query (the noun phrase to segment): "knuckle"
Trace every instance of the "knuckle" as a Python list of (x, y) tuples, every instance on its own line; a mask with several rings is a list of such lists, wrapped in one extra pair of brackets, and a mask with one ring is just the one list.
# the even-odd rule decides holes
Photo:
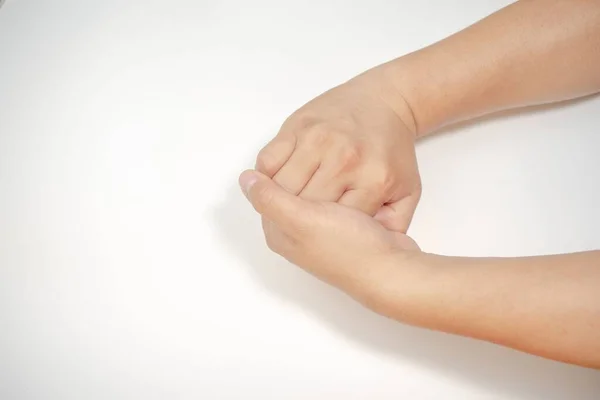
[(298, 110), (287, 118), (281, 126), (281, 130), (298, 130), (307, 129), (316, 123), (317, 119), (314, 116), (300, 110)]
[(342, 148), (339, 158), (340, 163), (343, 170), (350, 170), (355, 168), (361, 164), (363, 156), (363, 151), (362, 146), (356, 143), (351, 143), (349, 144), (345, 144)]
[(325, 126), (321, 125), (317, 125), (309, 129), (308, 129), (304, 135), (304, 142), (308, 145), (314, 147), (322, 147), (327, 145), (332, 135), (332, 131)]
[(395, 176), (392, 171), (388, 168), (384, 166), (380, 166), (375, 168), (372, 174), (373, 178), (373, 183), (374, 187), (378, 192), (387, 193), (393, 190), (395, 185)]
[(267, 148), (263, 148), (258, 154), (256, 161), (256, 166), (259, 171), (265, 173), (269, 173), (273, 172), (277, 162), (276, 157), (272, 154), (271, 150)]

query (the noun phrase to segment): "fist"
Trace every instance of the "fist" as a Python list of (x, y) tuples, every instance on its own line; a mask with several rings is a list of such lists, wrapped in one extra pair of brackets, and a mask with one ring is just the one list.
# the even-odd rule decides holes
[(421, 184), (414, 150), (415, 128), (408, 105), (381, 76), (378, 71), (372, 70), (321, 95), (300, 108), (285, 121), (276, 137), (259, 152), (256, 163), (256, 169), (293, 194), (307, 200), (333, 202), (353, 208), (374, 217), (389, 229), (401, 232), (407, 231), (421, 194)]

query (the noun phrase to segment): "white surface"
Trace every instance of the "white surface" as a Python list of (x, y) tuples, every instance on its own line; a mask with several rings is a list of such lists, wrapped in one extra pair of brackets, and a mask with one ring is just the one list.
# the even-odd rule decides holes
[[(252, 165), (255, 152), (274, 135), (285, 117), (310, 98), (369, 67), (442, 38), (508, 3), (504, 1), (320, 1), (157, 1), (9, 0), (0, 10), (0, 394), (2, 399), (470, 399), (599, 399), (600, 373), (555, 363), (475, 341), (406, 327), (373, 315), (335, 291), (267, 252), (256, 217), (236, 187), (237, 174)], [(600, 248), (600, 195), (599, 98), (565, 107), (487, 120), (429, 140), (418, 146), (425, 193), (411, 232), (424, 248), (439, 253), (469, 255), (526, 255)]]

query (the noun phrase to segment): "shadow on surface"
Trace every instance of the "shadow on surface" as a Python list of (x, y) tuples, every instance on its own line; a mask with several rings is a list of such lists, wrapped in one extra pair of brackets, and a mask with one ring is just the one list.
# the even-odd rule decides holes
[(335, 289), (327, 286), (269, 251), (264, 242), (260, 227), (249, 205), (236, 187), (232, 187), (225, 202), (215, 215), (220, 235), (249, 269), (249, 273), (258, 283), (284, 301), (294, 303), (341, 335), (383, 356), (408, 360), (432, 369), (445, 376), (466, 380), (491, 392), (518, 399), (562, 399), (597, 400), (600, 393), (600, 372), (593, 371), (544, 360), (487, 343), (406, 326), (374, 314)]
[[(562, 400), (566, 399), (597, 400), (600, 395), (600, 372), (549, 361), (488, 343), (407, 326), (374, 314), (335, 289), (326, 285), (270, 252), (264, 242), (260, 225), (252, 209), (236, 185), (237, 177), (232, 177), (232, 185), (226, 196), (226, 201), (215, 210), (214, 216), (217, 232), (223, 240), (248, 268), (248, 272), (259, 284), (282, 300), (298, 306), (339, 335), (384, 357), (412, 362), (430, 369), (443, 376), (468, 382), (502, 398)], [(494, 119), (515, 115), (516, 111), (477, 120), (477, 124)], [(528, 112), (543, 112), (556, 106), (545, 106), (532, 109)], [(447, 134), (454, 132), (468, 124), (461, 124), (445, 130)]]

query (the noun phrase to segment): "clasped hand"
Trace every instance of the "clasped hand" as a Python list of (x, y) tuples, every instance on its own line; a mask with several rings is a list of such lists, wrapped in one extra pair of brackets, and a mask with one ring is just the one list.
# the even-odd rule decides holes
[(414, 123), (407, 121), (392, 105), (391, 97), (377, 73), (373, 70), (323, 94), (302, 107), (286, 120), (277, 136), (258, 153), (256, 170), (243, 172), (239, 182), (249, 200), (262, 217), (264, 234), (270, 249), (325, 281), (361, 298), (374, 297), (392, 259), (405, 256), (407, 252), (418, 249), (416, 243), (405, 234), (408, 228), (421, 194), (421, 189), (414, 147)]

